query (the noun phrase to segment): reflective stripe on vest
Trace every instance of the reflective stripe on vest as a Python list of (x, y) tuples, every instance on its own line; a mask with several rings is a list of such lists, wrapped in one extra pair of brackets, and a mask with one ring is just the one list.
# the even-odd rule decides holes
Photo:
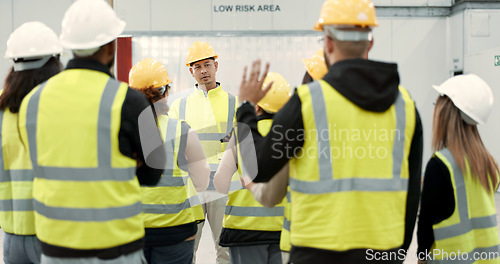
[(288, 230), (286, 231), (290, 231), (290, 221), (286, 218), (284, 218), (283, 229)]
[(227, 215), (247, 217), (273, 217), (275, 216), (282, 217), (284, 213), (284, 207), (274, 207), (270, 208), (262, 207), (244, 207), (227, 205), (225, 210), (225, 214)]
[(33, 211), (33, 199), (11, 199), (9, 200), (0, 200), (0, 211), (4, 212), (15, 211), (21, 212), (24, 211)]
[[(254, 197), (250, 191), (242, 187), (240, 180), (240, 168), (242, 163), (239, 146), (236, 143), (236, 148), (238, 160), (238, 172), (232, 175), (230, 190), (224, 216), (223, 227), (240, 230), (271, 231), (281, 231), (283, 224), (283, 220), (285, 200), (274, 207), (270, 208), (263, 207), (260, 203), (256, 201)], [(264, 135), (268, 132), (272, 123), (268, 119), (263, 119), (258, 122), (259, 131)], [(236, 137), (235, 140), (238, 142)]]
[(284, 218), (280, 239), (280, 249), (283, 251), (288, 252), (291, 250), (290, 235), (290, 228), (291, 224), (289, 218), (290, 220), (291, 200), (290, 187), (287, 188), (287, 189), (285, 209), (284, 212)]
[[(3, 154), (3, 137), (2, 132), (4, 120), (4, 111), (0, 111), (0, 184), (12, 182), (28, 182), (31, 186), (34, 178), (34, 174), (33, 170), (29, 169), (21, 169), (7, 170), (5, 169), (6, 165), (4, 162), (5, 160)], [(0, 200), (0, 212), (10, 212), (14, 211), (21, 212), (29, 212), (33, 213), (33, 199), (18, 199), (10, 198), (12, 199)], [(6, 223), (2, 222), (2, 228), (8, 232), (14, 232), (9, 229), (13, 230), (16, 228), (12, 227), (6, 228)], [(13, 193), (23, 190), (16, 190), (13, 185), (10, 191)], [(35, 234), (33, 229), (33, 233), (31, 235)], [(13, 223), (14, 225), (17, 223)]]
[[(143, 204), (144, 213), (155, 214), (177, 214), (184, 210), (189, 208), (191, 207), (189, 198), (188, 200), (187, 198), (183, 203), (175, 204)], [(168, 196), (168, 193), (164, 194)]]
[[(188, 134), (187, 126), (183, 126), (182, 122), (176, 119), (166, 117), (166, 128), (163, 132), (165, 141), (164, 145), (167, 157), (166, 164), (163, 174), (157, 186), (146, 186), (142, 188), (145, 225), (146, 228), (158, 228), (178, 226), (183, 224), (192, 223), (196, 221), (192, 207), (200, 204), (199, 197), (195, 195), (190, 197), (186, 186), (193, 184), (188, 176), (188, 172), (178, 166), (179, 159), (185, 159), (185, 151), (187, 142), (186, 138)], [(161, 119), (162, 125), (164, 119)]]
[[(235, 108), (236, 100), (235, 96), (228, 93), (228, 108), (227, 125), (226, 132), (214, 133), (197, 132), (200, 141), (215, 141), (220, 142), (221, 139), (231, 132), (233, 125), (233, 121), (235, 113)], [(209, 186), (208, 184), (207, 190), (215, 190), (215, 187), (213, 183), (215, 173), (217, 170), (219, 163), (210, 163), (209, 165), (211, 170), (210, 175)], [(186, 112), (187, 98), (183, 97), (180, 101), (179, 108), (179, 119), (182, 120), (186, 119)]]
[[(306, 181), (301, 181), (290, 177), (290, 187), (295, 191), (310, 194), (319, 194), (336, 192), (357, 191), (407, 191), (408, 179), (401, 179), (401, 169), (404, 150), (404, 133), (401, 133), (399, 138), (395, 139), (392, 153), (393, 163), (393, 179), (387, 179), (361, 178), (333, 179), (332, 174), (332, 159), (330, 149), (330, 142), (328, 138), (318, 137), (318, 143), (319, 181), (314, 182)], [(329, 131), (326, 107), (322, 89), (319, 82), (317, 81), (309, 84), (316, 126), (317, 131)], [(405, 102), (400, 92), (395, 103), (397, 124), (396, 125), (396, 130), (405, 132), (406, 120)]]
[(163, 174), (159, 182), (156, 186), (162, 187), (163, 186), (178, 187), (185, 186), (185, 181), (184, 177), (174, 177), (174, 171), (177, 164), (174, 164), (175, 158), (175, 145), (177, 134), (178, 119), (169, 118), (167, 122), (167, 128), (165, 136), (165, 148), (167, 157), (166, 158), (166, 166), (163, 172)]
[[(291, 197), (290, 192), (288, 189), (286, 196), (287, 202), (285, 206), (285, 211), (284, 218), (283, 229), (290, 231), (290, 219), (289, 221), (290, 213), (289, 208), (291, 205)], [(288, 215), (286, 212), (288, 208)]]
[[(66, 181), (129, 181), (135, 178), (135, 168), (111, 168), (111, 143), (110, 139), (111, 117), (111, 110), (115, 96), (118, 90), (120, 83), (110, 78), (107, 83), (104, 89), (100, 103), (99, 110), (97, 140), (98, 168), (63, 168), (39, 166), (38, 162), (37, 137), (37, 115), (39, 107), (40, 96), (47, 82), (42, 84), (31, 97), (28, 106), (26, 116), (26, 124), (31, 128), (27, 130), (31, 158), (36, 175), (36, 177), (53, 180)], [(46, 206), (39, 202), (35, 202), (35, 210), (40, 214), (48, 218), (61, 220), (82, 221), (93, 221), (98, 222), (115, 220), (116, 219), (126, 219), (137, 215), (141, 213), (141, 202), (126, 206), (109, 208), (67, 208)]]
[[(469, 232), (482, 229), (497, 227), (497, 223), (496, 214), (479, 217), (469, 217), (469, 208), (467, 196), (466, 185), (463, 173), (458, 166), (451, 152), (446, 148), (445, 148), (437, 152), (440, 159), (443, 159), (439, 156), (442, 155), (451, 166), (451, 170), (450, 175), (453, 174), (456, 203), (456, 209), (458, 212), (459, 222), (448, 226), (440, 227), (434, 227), (433, 229), (435, 240), (435, 244), (438, 248), (440, 245), (440, 241), (450, 239), (457, 238), (468, 233)], [(499, 244), (488, 247), (476, 247), (470, 252), (467, 253), (471, 258), (459, 263), (474, 263), (472, 256), (476, 253), (492, 253), (488, 256), (493, 256), (500, 257), (500, 245)], [(457, 259), (446, 259), (444, 260), (435, 261), (438, 263), (457, 263)], [(494, 236), (498, 236), (498, 232), (495, 232)], [(456, 249), (446, 249), (448, 250), (452, 250), (456, 251)], [(481, 241), (479, 242), (483, 243), (486, 241)]]
[[(381, 112), (368, 111), (350, 100), (324, 80), (315, 82), (298, 87), (296, 91), (301, 101), (302, 121), (304, 125), (304, 144), (300, 150), (290, 161), (290, 189), (293, 203), (291, 207), (291, 243), (298, 247), (307, 247), (335, 251), (343, 251), (359, 248), (368, 248), (382, 250), (398, 248), (403, 244), (404, 232), (404, 216), (409, 174), (409, 159), (411, 144), (414, 135), (416, 118), (414, 102), (403, 87), (394, 88), (394, 102)], [(381, 151), (379, 155), (371, 155), (368, 150), (372, 147)]]

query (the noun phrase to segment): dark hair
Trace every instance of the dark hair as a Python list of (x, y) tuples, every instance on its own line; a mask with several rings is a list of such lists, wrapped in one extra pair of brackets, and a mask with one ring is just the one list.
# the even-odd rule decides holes
[(306, 71), (302, 81), (302, 84), (306, 84), (314, 81), (314, 80), (307, 71)]
[(11, 67), (5, 80), (3, 92), (0, 96), (0, 110), (4, 110), (8, 107), (13, 114), (18, 112), (23, 99), (33, 88), (47, 80), (58, 73), (62, 70), (62, 66), (58, 57), (52, 57), (45, 65), (40, 68), (36, 69), (20, 71), (14, 71), (13, 67)]
[(150, 88), (144, 89), (136, 89), (139, 91), (144, 94), (148, 101), (152, 104), (153, 104), (157, 101), (161, 100), (162, 99), (167, 95), (168, 91), (164, 91), (166, 92), (163, 94), (156, 88), (148, 87)]
[(192, 67), (194, 63), (196, 63), (200, 61), (210, 59), (215, 61), (215, 57), (211, 57), (203, 59), (196, 61), (192, 62), (191, 64), (190, 62), (190, 67)]

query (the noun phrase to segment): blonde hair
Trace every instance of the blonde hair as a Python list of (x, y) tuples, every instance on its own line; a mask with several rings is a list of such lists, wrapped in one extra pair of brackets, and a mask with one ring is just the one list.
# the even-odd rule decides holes
[(469, 125), (462, 120), (459, 109), (453, 103), (449, 97), (445, 96), (440, 96), (437, 100), (435, 105), (432, 135), (433, 133), (432, 145), (433, 151), (438, 151), (446, 147), (450, 150), (457, 164), (461, 171), (466, 171), (466, 161), (470, 168), (472, 176), (481, 183), (482, 186), (489, 192), (494, 192), (498, 186), (498, 177), (499, 169), (497, 164), (485, 147), (480, 136), (476, 125)]

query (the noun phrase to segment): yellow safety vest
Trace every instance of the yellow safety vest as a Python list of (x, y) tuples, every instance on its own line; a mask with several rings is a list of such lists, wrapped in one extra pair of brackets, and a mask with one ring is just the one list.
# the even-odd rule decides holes
[(154, 187), (146, 186), (141, 187), (144, 218), (146, 228), (158, 228), (171, 227), (189, 223), (195, 222), (194, 213), (190, 203), (200, 204), (199, 200), (195, 193), (188, 194), (186, 186), (194, 183), (189, 179), (187, 170), (178, 166), (178, 159), (185, 159), (186, 137), (190, 128), (181, 121), (162, 115), (158, 119), (165, 144), (167, 159), (166, 167), (158, 184)]
[(290, 189), (288, 186), (288, 191), (286, 197), (286, 202), (284, 212), (284, 219), (280, 240), (280, 249), (283, 251), (289, 252), (291, 250), (290, 235), (290, 229), (291, 223), (290, 225), (291, 211), (291, 200)]
[(35, 173), (33, 192), (37, 237), (43, 242), (50, 245), (73, 249), (84, 250), (112, 248), (139, 240), (144, 237), (144, 221), (141, 214), (141, 198), (139, 182), (135, 176), (136, 161), (120, 153), (118, 136), (120, 128), (122, 106), (128, 89), (127, 84), (116, 81), (104, 73), (83, 69), (72, 69), (64, 71), (35, 88), (24, 100), (19, 113), (20, 129), (23, 142), (29, 143), (29, 150)]
[[(455, 202), (455, 208), (452, 215), (448, 218), (433, 226), (433, 230), (435, 241), (430, 251), (434, 254), (434, 261), (429, 261), (436, 263), (500, 263), (500, 245), (496, 215), (494, 192), (488, 193), (478, 180), (472, 177), (470, 169), (467, 163), (465, 174), (460, 170), (453, 156), (449, 150), (445, 148), (434, 154), (445, 164), (449, 171), (454, 192)], [(466, 260), (461, 262), (457, 260)]]
[(0, 111), (0, 135), (1, 139), (0, 152), (0, 220), (1, 228), (7, 233), (19, 235), (35, 235), (34, 213), (32, 192), (34, 175), (28, 151), (21, 142), (18, 127), (18, 113), (12, 113), (8, 108), (4, 111)]
[(381, 113), (364, 110), (350, 101), (325, 81), (321, 80), (296, 88), (301, 101), (304, 129), (304, 146), (290, 161), (290, 183), (292, 203), (291, 218), (291, 245), (337, 251), (342, 251), (359, 248), (386, 250), (400, 247), (404, 242), (406, 201), (409, 175), (408, 160), (410, 148), (415, 128), (415, 103), (404, 88), (400, 87), (396, 101), (389, 109)]
[[(206, 96), (203, 90), (196, 89), (186, 97), (180, 98), (174, 101), (170, 109), (169, 116), (176, 119), (184, 120), (197, 132), (198, 136), (211, 170), (209, 185), (207, 190), (215, 190), (213, 183), (213, 178), (220, 162), (220, 160), (227, 146), (226, 142), (222, 143), (220, 140), (230, 133), (233, 127), (233, 122), (235, 117), (237, 97), (223, 91), (221, 85), (209, 91)], [(195, 208), (197, 220), (204, 220), (204, 214), (201, 206)]]
[[(246, 189), (241, 189), (241, 183), (240, 185), (240, 189), (235, 191), (229, 193), (223, 223), (224, 228), (238, 229), (243, 230), (266, 231), (281, 231), (283, 225), (284, 205), (286, 203), (285, 199), (278, 205), (272, 208), (266, 208), (256, 201), (250, 191)], [(258, 128), (261, 135), (266, 135), (270, 130), (273, 119), (263, 119), (258, 122)], [(239, 183), (239, 175), (235, 174), (232, 178), (232, 183), (235, 183)], [(231, 184), (230, 190), (232, 191), (233, 188), (233, 184)], [(241, 157), (239, 157), (239, 162), (241, 165)]]

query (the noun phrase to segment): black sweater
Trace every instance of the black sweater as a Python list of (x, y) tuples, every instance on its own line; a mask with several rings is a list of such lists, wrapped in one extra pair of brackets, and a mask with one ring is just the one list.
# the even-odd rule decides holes
[(449, 171), (445, 164), (438, 157), (432, 157), (428, 163), (425, 172), (423, 188), (422, 192), (420, 210), (417, 233), (418, 249), (419, 256), (424, 256), (430, 249), (434, 242), (433, 225), (438, 223), (448, 218), (453, 214), (455, 207), (455, 201), (451, 179)]

